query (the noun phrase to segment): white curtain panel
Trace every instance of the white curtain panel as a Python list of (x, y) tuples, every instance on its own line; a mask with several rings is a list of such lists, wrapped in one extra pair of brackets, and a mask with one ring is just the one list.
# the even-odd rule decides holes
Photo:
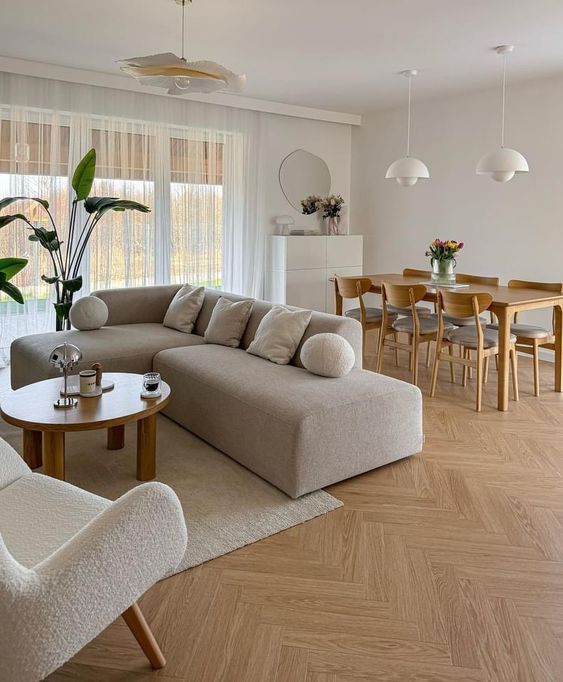
[[(171, 282), (203, 285), (255, 297), (261, 296), (264, 273), (264, 238), (261, 216), (259, 176), (261, 115), (255, 112), (164, 97), (0, 73), (0, 197), (26, 195), (47, 198), (65, 238), (70, 195), (70, 179), (74, 168), (85, 152), (93, 146), (97, 153), (97, 173), (92, 195), (134, 199), (151, 206), (151, 214), (132, 212), (106, 214), (93, 235), (82, 266), (84, 285), (81, 295), (98, 288), (138, 286)], [(54, 329), (50, 287), (41, 281), (41, 274), (51, 274), (48, 255), (38, 244), (29, 242), (25, 225), (13, 223), (0, 231), (0, 256), (27, 256), (31, 263), (14, 281), (24, 291), (25, 307), (8, 301), (4, 295), (0, 301), (0, 359), (5, 358), (11, 341), (19, 335)], [(17, 203), (4, 212), (25, 211), (39, 226), (47, 220), (40, 209)]]

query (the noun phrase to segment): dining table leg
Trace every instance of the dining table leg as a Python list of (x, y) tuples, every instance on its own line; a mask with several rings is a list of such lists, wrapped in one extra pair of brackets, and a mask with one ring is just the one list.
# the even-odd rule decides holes
[(498, 373), (498, 386), (497, 407), (499, 411), (508, 411), (509, 390), (510, 338), (510, 321), (513, 313), (506, 307), (498, 310), (497, 315), (498, 319), (499, 351), (498, 356), (499, 360)]
[(554, 306), (554, 326), (555, 348), (555, 373), (554, 390), (557, 392), (563, 392), (563, 308), (561, 304)]

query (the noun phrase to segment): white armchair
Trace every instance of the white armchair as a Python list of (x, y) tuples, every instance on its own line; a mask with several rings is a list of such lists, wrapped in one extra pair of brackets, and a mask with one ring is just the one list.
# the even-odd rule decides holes
[(163, 667), (165, 660), (136, 602), (145, 591), (176, 568), (184, 554), (187, 541), (186, 525), (179, 500), (168, 486), (155, 482), (140, 485), (113, 502), (79, 489), (69, 484), (31, 471), (12, 447), (0, 439), (0, 679), (4, 682), (34, 682), (42, 679), (68, 660), (121, 614), (154, 668)]

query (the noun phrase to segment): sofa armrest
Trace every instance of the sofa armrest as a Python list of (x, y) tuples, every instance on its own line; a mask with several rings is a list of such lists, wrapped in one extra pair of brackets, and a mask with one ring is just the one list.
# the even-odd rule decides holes
[(102, 299), (108, 307), (109, 311), (107, 326), (140, 323), (162, 323), (169, 304), (181, 285), (162, 285), (142, 287), (120, 288), (94, 291), (91, 295)]
[[(126, 610), (149, 588), (176, 568), (184, 554), (187, 542), (187, 532), (180, 503), (174, 492), (164, 484), (153, 482), (139, 486), (122, 496), (49, 557), (32, 569), (25, 569), (4, 552), (0, 552), (0, 568), (11, 575), (8, 594), (0, 595), (0, 630), (2, 637), (1, 648), (9, 654), (0, 661), (0, 678), (4, 680), (29, 680), (41, 679), (69, 659)], [(31, 643), (32, 647), (22, 646), (22, 642)], [(30, 633), (41, 634), (32, 638)]]

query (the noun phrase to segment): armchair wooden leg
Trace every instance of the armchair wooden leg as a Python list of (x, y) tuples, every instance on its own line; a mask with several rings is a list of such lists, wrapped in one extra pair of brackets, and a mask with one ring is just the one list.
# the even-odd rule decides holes
[(160, 669), (165, 666), (166, 661), (160, 648), (141, 611), (138, 605), (135, 603), (121, 615), (131, 631), (150, 663), (153, 669)]

